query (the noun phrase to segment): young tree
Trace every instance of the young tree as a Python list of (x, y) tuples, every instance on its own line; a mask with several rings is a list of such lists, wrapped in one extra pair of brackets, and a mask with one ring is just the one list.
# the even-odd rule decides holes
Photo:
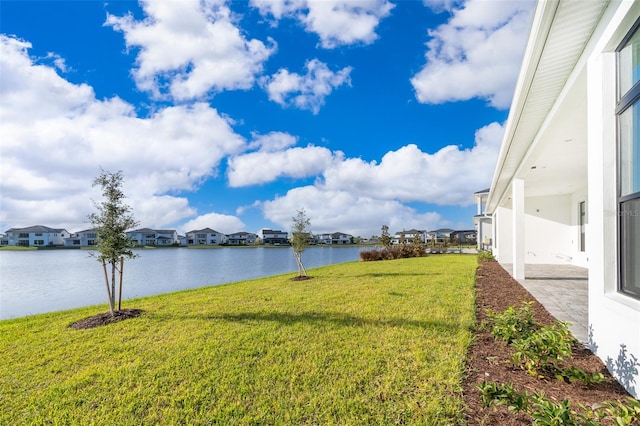
[(310, 225), (310, 219), (306, 216), (305, 209), (297, 210), (297, 215), (292, 218), (292, 231), (291, 244), (294, 256), (297, 263), (299, 277), (307, 277), (306, 272), (301, 257), (302, 253), (308, 245), (308, 242), (310, 235), (309, 229)]
[[(138, 222), (134, 220), (130, 207), (124, 203), (125, 196), (122, 190), (123, 178), (122, 170), (114, 173), (101, 169), (100, 175), (94, 179), (93, 186), (101, 186), (104, 199), (101, 203), (93, 202), (99, 212), (89, 214), (88, 218), (97, 233), (96, 249), (98, 250), (97, 260), (102, 263), (110, 308), (111, 314), (114, 315), (115, 307), (116, 281), (116, 272), (120, 263), (120, 283), (118, 309), (121, 310), (122, 284), (122, 270), (125, 257), (129, 259), (137, 257), (131, 249), (135, 244), (126, 236), (126, 230), (137, 226)], [(111, 278), (109, 279), (107, 271), (107, 263), (111, 267)]]
[(383, 246), (387, 248), (391, 246), (391, 239), (389, 233), (389, 229), (387, 225), (383, 225), (381, 229), (381, 234), (380, 241)]

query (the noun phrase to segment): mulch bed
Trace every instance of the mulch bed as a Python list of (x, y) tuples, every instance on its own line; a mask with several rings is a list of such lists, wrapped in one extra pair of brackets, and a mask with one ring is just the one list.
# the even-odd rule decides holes
[[(556, 402), (568, 400), (573, 408), (578, 408), (580, 404), (588, 407), (604, 401), (624, 401), (629, 395), (623, 387), (614, 380), (600, 359), (585, 347), (578, 343), (573, 347), (573, 359), (568, 363), (589, 372), (600, 372), (612, 381), (598, 384), (566, 383), (553, 378), (547, 379), (538, 379), (533, 377), (524, 370), (513, 365), (511, 358), (512, 349), (505, 343), (494, 339), (487, 328), (479, 327), (475, 335), (475, 341), (469, 351), (467, 363), (467, 375), (464, 385), (464, 396), (467, 407), (466, 414), (468, 425), (531, 425), (531, 417), (524, 414), (513, 414), (504, 406), (484, 408), (478, 390), (475, 386), (485, 381), (505, 384), (512, 383), (517, 391), (541, 392), (548, 398)], [(511, 306), (518, 308), (525, 302), (533, 302), (532, 309), (535, 321), (545, 325), (551, 325), (555, 319), (536, 299), (504, 270), (497, 261), (481, 261), (476, 274), (476, 312), (478, 324), (487, 321), (486, 308), (499, 314)]]
[(122, 309), (124, 310), (115, 311), (113, 315), (109, 312), (103, 313), (88, 317), (70, 324), (70, 327), (78, 330), (94, 328), (140, 316), (144, 311), (140, 309)]

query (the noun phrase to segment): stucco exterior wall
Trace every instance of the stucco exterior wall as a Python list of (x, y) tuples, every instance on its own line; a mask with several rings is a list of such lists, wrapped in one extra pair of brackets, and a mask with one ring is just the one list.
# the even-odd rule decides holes
[(640, 14), (640, 3), (626, 2), (612, 9), (612, 16), (601, 29), (602, 35), (588, 62), (588, 144), (589, 156), (588, 198), (589, 231), (587, 243), (589, 262), (589, 311), (590, 347), (605, 363), (614, 376), (636, 397), (640, 395), (640, 301), (618, 292), (618, 256), (617, 217), (616, 134), (616, 61), (615, 48)]

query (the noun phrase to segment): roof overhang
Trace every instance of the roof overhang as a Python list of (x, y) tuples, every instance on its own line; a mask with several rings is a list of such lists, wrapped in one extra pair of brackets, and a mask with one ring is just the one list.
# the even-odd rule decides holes
[[(508, 195), (513, 178), (526, 178), (526, 192), (530, 195), (540, 195), (551, 190), (555, 193), (570, 193), (578, 183), (586, 181), (586, 60), (583, 54), (610, 0), (573, 1), (550, 0), (538, 2), (513, 99), (485, 211), (492, 214)], [(545, 139), (544, 150), (537, 145)], [(539, 173), (543, 166), (545, 173)]]

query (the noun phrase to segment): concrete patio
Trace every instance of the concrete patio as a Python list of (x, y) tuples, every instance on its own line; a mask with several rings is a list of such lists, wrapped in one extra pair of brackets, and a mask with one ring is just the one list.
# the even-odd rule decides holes
[[(583, 344), (588, 344), (588, 269), (571, 265), (531, 264), (525, 264), (525, 280), (517, 280), (540, 303), (557, 319), (571, 323), (570, 329), (576, 338)], [(512, 264), (502, 264), (503, 268), (511, 274)]]

